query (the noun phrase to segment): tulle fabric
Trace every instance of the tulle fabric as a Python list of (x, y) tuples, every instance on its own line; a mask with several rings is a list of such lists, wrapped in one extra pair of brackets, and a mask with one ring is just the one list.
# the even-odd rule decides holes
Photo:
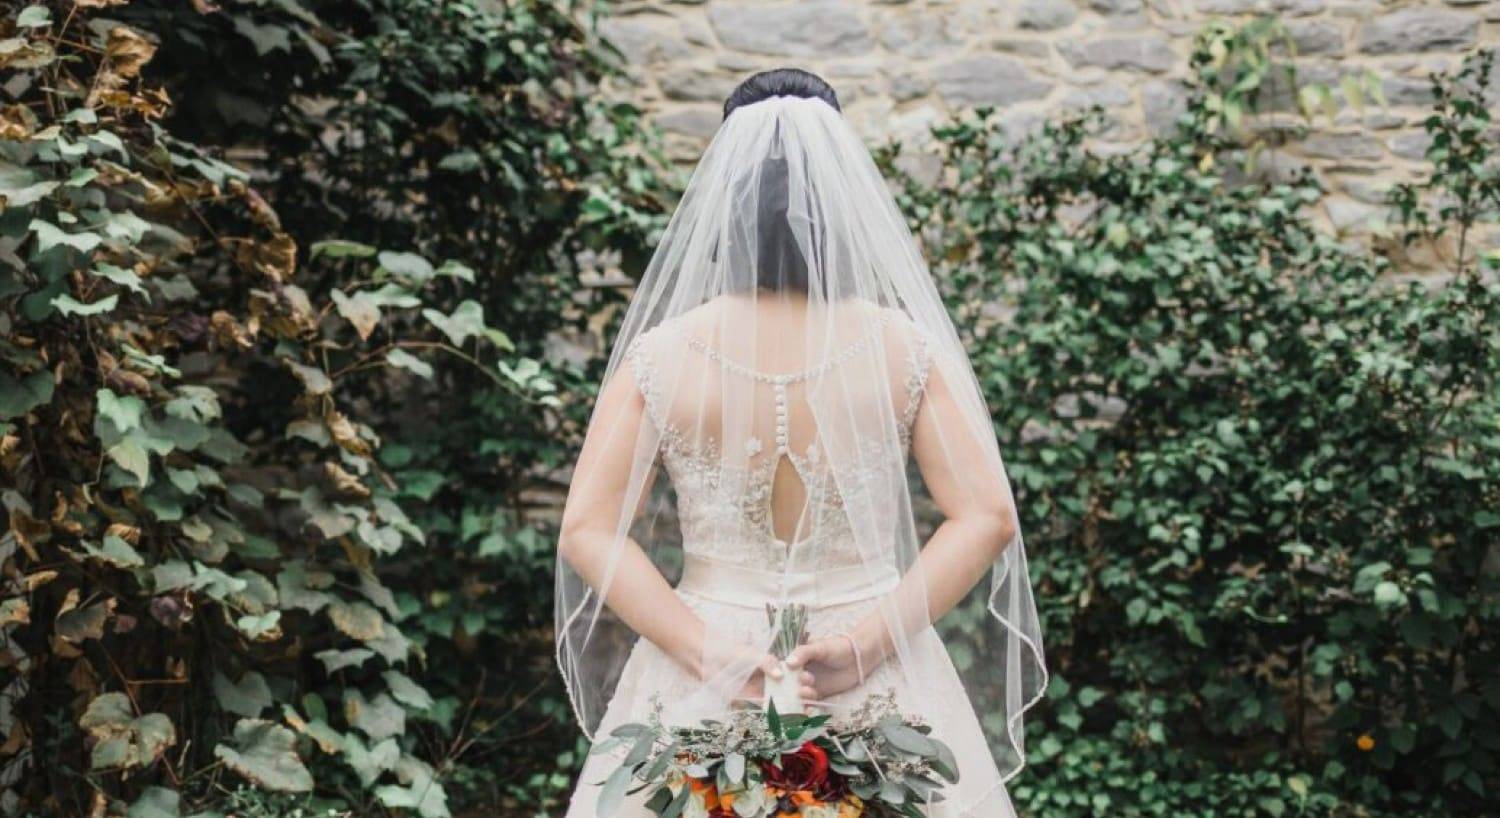
[[(868, 151), (835, 109), (821, 101), (779, 96), (739, 108), (726, 119), (698, 165), (632, 300), (615, 343), (584, 450), (616, 453), (580, 461), (572, 480), (569, 514), (595, 533), (588, 548), (560, 548), (556, 592), (557, 658), (580, 726), (592, 739), (623, 720), (639, 720), (656, 692), (668, 723), (693, 723), (734, 707), (773, 637), (764, 606), (808, 605), (813, 639), (877, 622), (889, 641), (889, 655), (870, 668), (865, 685), (832, 696), (820, 706), (835, 711), (889, 688), (964, 759), (960, 788), (936, 816), (1010, 814), (1002, 784), (1024, 764), (1023, 716), (1047, 684), (1042, 645), (1013, 496), (978, 383), (916, 245)], [(700, 674), (643, 639), (605, 603), (637, 587), (643, 557), (706, 630)], [(959, 572), (952, 566), (988, 562), (985, 622), (964, 622), (959, 641), (945, 647), (931, 621), (930, 603)], [(581, 781), (583, 791), (605, 760), (595, 759)], [(919, 559), (930, 540), (943, 559)], [(581, 797), (570, 815), (593, 814)]]

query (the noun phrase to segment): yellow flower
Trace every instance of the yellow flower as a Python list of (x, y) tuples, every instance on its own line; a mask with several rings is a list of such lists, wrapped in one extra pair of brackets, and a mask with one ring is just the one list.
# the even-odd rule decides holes
[(1368, 752), (1374, 749), (1375, 745), (1375, 740), (1368, 734), (1361, 734), (1356, 741), (1356, 747), (1363, 752)]

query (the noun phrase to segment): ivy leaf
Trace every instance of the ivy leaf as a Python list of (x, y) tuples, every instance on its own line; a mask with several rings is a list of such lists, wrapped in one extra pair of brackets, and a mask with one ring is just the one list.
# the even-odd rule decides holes
[(419, 281), (426, 281), (434, 276), (435, 271), (431, 263), (421, 256), (413, 253), (405, 252), (383, 251), (378, 254), (378, 261), (380, 268), (393, 275), (406, 277)]
[(475, 279), (475, 273), (472, 268), (456, 260), (447, 260), (434, 271), (437, 276), (445, 276), (454, 277), (469, 283), (473, 283)]
[(295, 752), (296, 735), (287, 728), (269, 721), (246, 718), (239, 721), (235, 726), (232, 744), (220, 743), (213, 752), (228, 767), (260, 787), (271, 790), (287, 792), (308, 792), (313, 786), (312, 776)]
[(100, 417), (108, 419), (118, 433), (124, 434), (140, 428), (146, 409), (145, 403), (139, 398), (132, 396), (121, 397), (108, 388), (101, 388), (96, 393), (96, 410)]
[(351, 725), (360, 730), (375, 741), (402, 735), (405, 730), (405, 712), (401, 706), (386, 693), (379, 694), (372, 700), (366, 700), (357, 688), (346, 692), (344, 703), (345, 715)]
[(91, 756), (91, 768), (95, 770), (138, 767), (151, 763), (177, 740), (174, 725), (166, 715), (161, 713), (148, 713), (136, 718), (129, 700), (123, 692), (113, 691), (95, 697), (79, 720), (79, 726), (96, 740)]
[(347, 635), (360, 641), (369, 641), (380, 637), (385, 622), (379, 612), (367, 603), (356, 601), (351, 603), (336, 599), (328, 607), (328, 615), (337, 629)]
[(422, 311), (423, 316), (446, 335), (455, 346), (462, 346), (465, 340), (472, 336), (482, 334), (486, 329), (481, 305), (470, 298), (460, 303), (450, 316), (429, 308)]
[(412, 757), (403, 757), (396, 766), (396, 773), (403, 786), (388, 785), (377, 788), (375, 795), (385, 806), (415, 810), (423, 818), (450, 818), (445, 791), (436, 780), (432, 767)]
[(437, 167), (441, 169), (461, 173), (470, 172), (477, 169), (481, 166), (481, 160), (479, 155), (476, 151), (466, 149), (450, 153), (439, 161)]
[(102, 242), (102, 237), (92, 232), (84, 232), (73, 234), (66, 233), (60, 228), (42, 219), (33, 219), (27, 228), (37, 236), (37, 253), (44, 253), (57, 246), (66, 246), (82, 253), (90, 252)]
[(91, 316), (111, 311), (116, 307), (119, 298), (118, 294), (112, 294), (91, 303), (79, 302), (66, 292), (55, 298), (49, 303), (63, 315)]
[(14, 186), (7, 180), (0, 180), (0, 197), (7, 208), (13, 207), (17, 208), (29, 206), (43, 199), (59, 187), (61, 183), (54, 181), (43, 181), (21, 186)]
[(281, 610), (273, 610), (260, 615), (247, 615), (239, 617), (235, 623), (238, 629), (253, 640), (260, 641), (271, 641), (280, 637), (279, 621), (281, 614)]
[(343, 669), (353, 667), (358, 667), (370, 658), (376, 655), (374, 651), (366, 648), (356, 648), (347, 650), (327, 650), (318, 652), (313, 656), (323, 663), (327, 673), (331, 674)]
[(83, 542), (84, 549), (91, 556), (104, 562), (119, 568), (129, 568), (140, 567), (145, 564), (144, 560), (137, 550), (128, 542), (119, 536), (112, 534), (105, 534), (102, 546), (96, 546), (88, 541)]
[(19, 28), (39, 28), (48, 26), (52, 23), (51, 13), (47, 7), (39, 5), (32, 5), (23, 9), (15, 19), (15, 25)]
[(377, 302), (368, 292), (358, 291), (351, 297), (340, 290), (334, 289), (331, 293), (332, 300), (335, 302), (338, 312), (352, 324), (361, 340), (367, 340), (380, 320), (380, 308)]
[(373, 246), (353, 241), (341, 240), (326, 240), (313, 243), (309, 248), (311, 260), (324, 256), (331, 258), (342, 258), (346, 257), (363, 258), (375, 255), (377, 251)]
[(302, 384), (310, 395), (324, 395), (332, 390), (332, 381), (322, 369), (297, 363), (293, 361), (285, 361), (286, 365)]
[(272, 693), (263, 676), (255, 671), (247, 671), (236, 684), (221, 672), (215, 671), (212, 684), (216, 699), (225, 710), (240, 716), (252, 718), (258, 717), (265, 709), (273, 704)]
[(127, 437), (108, 449), (106, 453), (118, 466), (135, 477), (139, 486), (146, 487), (150, 481), (150, 470), (149, 455), (136, 437)]
[(431, 708), (435, 703), (429, 692), (406, 675), (396, 670), (387, 670), (381, 675), (389, 687), (392, 696), (401, 703), (418, 710), (425, 710)]
[(431, 379), (434, 374), (433, 366), (400, 348), (394, 348), (386, 355), (386, 361), (393, 366), (411, 371), (425, 379)]
[(1377, 607), (1387, 611), (1405, 606), (1407, 598), (1405, 593), (1396, 583), (1389, 581), (1380, 581), (1373, 590), (1373, 597)]
[(395, 738), (388, 738), (367, 748), (361, 739), (352, 733), (344, 737), (342, 750), (345, 759), (358, 775), (362, 784), (367, 787), (373, 784), (381, 774), (394, 768), (400, 758), (400, 750)]
[(34, 409), (50, 403), (54, 392), (54, 378), (50, 371), (41, 369), (19, 380), (4, 371), (0, 371), (0, 420), (9, 420), (22, 417)]
[(149, 294), (142, 284), (142, 279), (133, 270), (102, 262), (90, 269), (90, 274), (126, 288), (150, 300)]
[(146, 787), (138, 799), (127, 808), (126, 818), (180, 818), (180, 796), (175, 790), (157, 786)]

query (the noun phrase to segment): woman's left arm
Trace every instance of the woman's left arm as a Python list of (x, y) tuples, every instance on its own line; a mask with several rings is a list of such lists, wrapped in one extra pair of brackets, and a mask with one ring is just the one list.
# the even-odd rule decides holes
[(976, 436), (992, 434), (986, 416), (981, 430), (972, 411), (966, 411), (935, 364), (914, 423), (912, 452), (927, 487), (944, 518), (888, 600), (844, 635), (827, 635), (795, 650), (788, 663), (792, 668), (809, 667), (815, 679), (815, 689), (803, 693), (817, 699), (852, 687), (896, 648), (897, 633), (903, 638), (941, 619), (981, 581), (1017, 532), (1016, 515), (1007, 479), (990, 442)]

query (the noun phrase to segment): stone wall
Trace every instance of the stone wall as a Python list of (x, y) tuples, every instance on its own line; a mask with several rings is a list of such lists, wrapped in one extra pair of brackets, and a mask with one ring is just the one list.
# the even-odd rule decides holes
[(722, 100), (740, 79), (756, 70), (793, 65), (817, 72), (836, 86), (848, 117), (871, 143), (896, 137), (914, 148), (926, 144), (928, 127), (961, 106), (996, 105), (1008, 128), (1026, 129), (1054, 111), (1097, 103), (1109, 110), (1110, 122), (1102, 149), (1124, 146), (1170, 123), (1184, 96), (1181, 84), (1194, 35), (1209, 19), (1277, 13), (1296, 40), (1302, 80), (1337, 84), (1340, 76), (1369, 69), (1381, 77), (1390, 108), (1344, 109), (1276, 158), (1283, 168), (1311, 162), (1332, 191), (1323, 211), (1332, 227), (1358, 235), (1366, 229), (1389, 182), (1411, 177), (1427, 145), (1420, 127), (1429, 97), (1427, 72), (1454, 67), (1465, 52), (1500, 42), (1500, 0), (1393, 1), (1367, 0), (743, 0), (632, 0), (614, 3), (600, 29), (628, 59), (631, 80), (606, 90), (644, 106), (667, 135), (669, 153), (686, 162), (696, 158), (719, 123)]

